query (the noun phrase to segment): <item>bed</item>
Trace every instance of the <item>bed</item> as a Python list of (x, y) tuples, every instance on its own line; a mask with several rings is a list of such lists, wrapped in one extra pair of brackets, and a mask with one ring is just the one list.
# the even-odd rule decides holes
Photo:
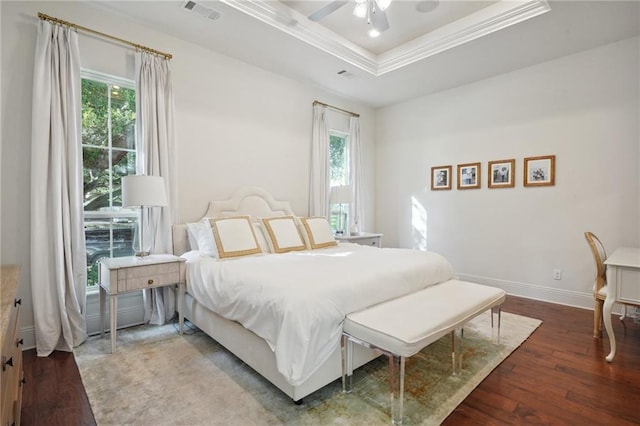
[[(340, 339), (344, 317), (348, 314), (453, 278), (454, 274), (450, 264), (438, 254), (400, 249), (382, 249), (346, 243), (321, 249), (251, 256), (228, 260), (217, 260), (191, 250), (186, 224), (173, 225), (174, 254), (187, 258), (187, 292), (184, 299), (184, 316), (199, 328), (251, 367), (296, 402), (342, 376)], [(260, 219), (294, 215), (288, 202), (275, 200), (266, 190), (255, 187), (238, 189), (229, 200), (211, 202), (203, 218), (249, 215), (256, 224)], [(353, 367), (358, 368), (381, 354), (360, 346), (353, 354)], [(271, 295), (277, 291), (285, 292), (286, 297)]]

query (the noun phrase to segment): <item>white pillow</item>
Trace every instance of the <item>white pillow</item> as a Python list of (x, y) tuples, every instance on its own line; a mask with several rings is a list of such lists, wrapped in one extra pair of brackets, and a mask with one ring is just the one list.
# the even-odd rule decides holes
[(291, 251), (298, 251), (307, 249), (302, 236), (297, 226), (296, 221), (294, 216), (278, 216), (280, 217), (261, 218), (267, 238), (266, 238), (272, 253), (283, 253)]
[(330, 224), (325, 217), (309, 217), (300, 219), (305, 230), (308, 244), (311, 249), (316, 249), (338, 245), (333, 235)]
[(258, 242), (259, 247), (260, 247), (262, 252), (268, 253), (270, 252), (270, 248), (266, 239), (263, 224), (255, 222), (252, 224), (256, 238)]
[(251, 223), (250, 216), (236, 216), (232, 217), (215, 218), (210, 220), (211, 228), (212, 228), (218, 254), (220, 259), (244, 256), (262, 253)]
[(198, 250), (205, 254), (213, 257), (217, 257), (217, 252), (216, 245), (214, 241), (213, 233), (209, 221), (205, 219), (201, 222), (191, 223), (187, 223), (190, 246), (192, 250)]

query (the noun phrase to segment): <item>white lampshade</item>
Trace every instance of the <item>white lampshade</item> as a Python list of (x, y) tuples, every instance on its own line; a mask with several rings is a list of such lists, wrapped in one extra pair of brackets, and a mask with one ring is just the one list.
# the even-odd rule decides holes
[(341, 185), (339, 186), (335, 186), (331, 187), (330, 199), (332, 204), (336, 204), (349, 203), (352, 201), (352, 185)]
[(122, 203), (123, 207), (141, 206), (167, 206), (167, 200), (164, 177), (141, 175), (131, 175), (122, 177)]

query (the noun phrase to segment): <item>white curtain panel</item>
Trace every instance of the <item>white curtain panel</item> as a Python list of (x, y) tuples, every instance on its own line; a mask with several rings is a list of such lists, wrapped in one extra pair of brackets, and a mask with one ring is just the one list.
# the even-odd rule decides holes
[(360, 126), (359, 117), (352, 116), (350, 119), (349, 133), (350, 153), (350, 167), (353, 192), (353, 201), (350, 205), (350, 231), (362, 232), (366, 230), (364, 220), (364, 209), (362, 185), (363, 179), (363, 171), (362, 152), (360, 136)]
[(32, 115), (31, 173), (31, 283), (37, 356), (48, 356), (54, 349), (69, 351), (87, 339), (85, 317), (87, 272), (83, 212), (83, 189), (81, 131), (81, 91), (80, 60), (77, 33), (69, 28), (39, 21), (35, 55)]
[(330, 178), (329, 169), (329, 129), (327, 121), (326, 107), (322, 105), (316, 104), (313, 108), (312, 144), (311, 157), (310, 195), (309, 202), (309, 216), (316, 216), (329, 217)]
[[(165, 180), (168, 206), (148, 208), (143, 210), (145, 229), (143, 247), (151, 247), (151, 253), (172, 253), (171, 225), (177, 222), (177, 188), (175, 172), (174, 135), (174, 104), (169, 60), (144, 52), (136, 52), (137, 132), (138, 153), (137, 164), (137, 173), (163, 177)], [(143, 294), (145, 309), (145, 322), (161, 325), (172, 319), (175, 313), (175, 294), (172, 288), (165, 287), (159, 289), (145, 290)]]

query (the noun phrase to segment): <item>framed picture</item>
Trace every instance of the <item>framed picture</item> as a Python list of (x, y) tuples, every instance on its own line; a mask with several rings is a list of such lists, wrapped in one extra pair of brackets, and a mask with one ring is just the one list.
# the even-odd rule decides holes
[(515, 159), (491, 161), (488, 164), (488, 187), (493, 188), (514, 187), (515, 183), (514, 179), (515, 171)]
[(452, 169), (452, 165), (447, 166), (436, 166), (431, 168), (431, 190), (451, 190)]
[(480, 188), (481, 174), (481, 163), (476, 163), (459, 164), (457, 167), (457, 189), (475, 189)]
[(555, 183), (555, 155), (550, 155), (548, 156), (541, 156), (524, 158), (524, 186), (553, 186)]

